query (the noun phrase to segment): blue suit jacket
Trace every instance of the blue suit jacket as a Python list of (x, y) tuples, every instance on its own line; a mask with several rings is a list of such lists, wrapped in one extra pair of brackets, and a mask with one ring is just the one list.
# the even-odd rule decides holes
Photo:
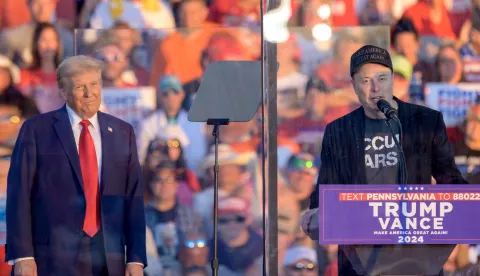
[[(24, 257), (33, 256), (37, 264), (39, 275), (75, 275), (74, 269), (77, 262), (86, 207), (79, 158), (72, 129), (65, 106), (58, 110), (36, 116), (24, 122), (19, 134), (13, 153), (8, 177), (7, 198), (7, 244), (6, 261)], [(101, 203), (102, 225), (107, 263), (110, 275), (124, 275), (125, 262), (140, 262), (146, 266), (145, 225), (143, 194), (141, 182), (141, 172), (137, 154), (135, 134), (131, 125), (119, 119), (98, 111), (98, 118), (102, 142)]]

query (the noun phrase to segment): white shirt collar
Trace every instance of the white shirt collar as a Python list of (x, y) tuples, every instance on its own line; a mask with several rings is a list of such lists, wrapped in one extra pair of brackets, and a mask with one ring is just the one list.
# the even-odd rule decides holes
[[(66, 107), (70, 122), (73, 128), (74, 127), (79, 125), (79, 124), (82, 120), (83, 119), (66, 104)], [(88, 119), (93, 127), (96, 131), (100, 132), (100, 131), (97, 113), (95, 113), (95, 115), (89, 119)]]

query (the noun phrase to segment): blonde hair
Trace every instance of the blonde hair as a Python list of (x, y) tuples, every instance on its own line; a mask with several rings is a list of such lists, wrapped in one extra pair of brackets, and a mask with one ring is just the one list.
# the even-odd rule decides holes
[(64, 59), (60, 64), (57, 69), (57, 84), (60, 89), (63, 89), (65, 85), (64, 80), (66, 78), (70, 78), (75, 75), (82, 73), (94, 71), (101, 72), (103, 68), (103, 62), (100, 61), (91, 57), (86, 56), (82, 55), (77, 55), (79, 56), (74, 56)]

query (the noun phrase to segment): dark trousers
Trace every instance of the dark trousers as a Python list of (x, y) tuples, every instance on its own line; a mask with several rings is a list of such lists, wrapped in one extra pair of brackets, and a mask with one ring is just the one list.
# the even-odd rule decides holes
[(99, 231), (94, 237), (90, 237), (84, 232), (81, 240), (81, 244), (79, 252), (79, 257), (77, 265), (77, 275), (86, 276), (109, 276), (108, 272), (104, 244), (103, 232)]

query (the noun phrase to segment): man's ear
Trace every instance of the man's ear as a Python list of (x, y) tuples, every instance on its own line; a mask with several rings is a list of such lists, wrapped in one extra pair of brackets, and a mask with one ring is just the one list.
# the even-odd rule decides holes
[(66, 92), (65, 93), (65, 88), (59, 88), (59, 92), (60, 96), (63, 100), (67, 101)]

